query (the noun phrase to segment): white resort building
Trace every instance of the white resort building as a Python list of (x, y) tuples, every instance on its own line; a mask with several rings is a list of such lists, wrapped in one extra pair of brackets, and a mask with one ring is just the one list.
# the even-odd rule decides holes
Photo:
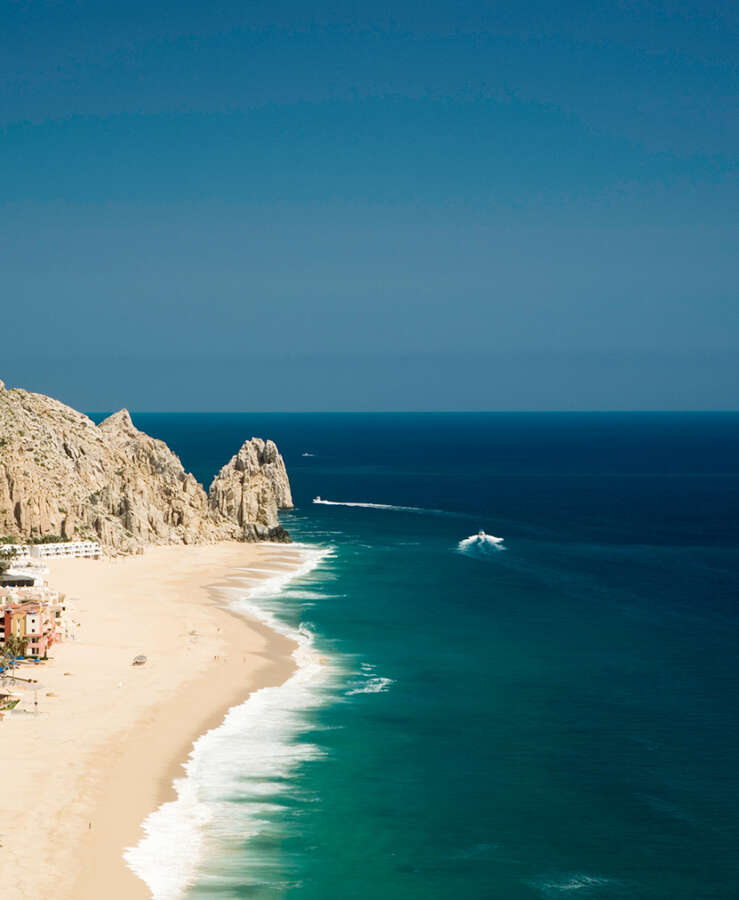
[(99, 558), (101, 554), (101, 548), (99, 543), (95, 541), (72, 541), (70, 542), (63, 542), (40, 544), (20, 544), (12, 545), (16, 551), (12, 561), (20, 563), (34, 559), (71, 558)]

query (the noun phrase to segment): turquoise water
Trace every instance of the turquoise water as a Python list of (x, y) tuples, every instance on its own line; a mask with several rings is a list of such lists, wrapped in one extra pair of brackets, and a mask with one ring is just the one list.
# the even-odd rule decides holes
[[(218, 820), (202, 825), (209, 836), (189, 898), (528, 898), (567, 897), (720, 900), (739, 897), (739, 775), (739, 665), (737, 654), (739, 562), (739, 415), (616, 414), (608, 415), (175, 415), (137, 414), (136, 425), (167, 441), (205, 484), (247, 436), (274, 437), (286, 458), (297, 508), (281, 518), (296, 540), (331, 550), (310, 573), (256, 602), (291, 629), (301, 627), (325, 662), (324, 678), (297, 687), (264, 727), (236, 723), (216, 752), (242, 762), (223, 772)], [(415, 511), (312, 504), (314, 497), (419, 508)], [(504, 543), (473, 542), (461, 550), (459, 544), (483, 529)], [(269, 748), (254, 757), (260, 738)]]

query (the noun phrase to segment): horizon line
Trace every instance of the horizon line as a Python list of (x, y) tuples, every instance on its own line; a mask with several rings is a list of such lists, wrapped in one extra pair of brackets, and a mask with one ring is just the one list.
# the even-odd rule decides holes
[(102, 410), (87, 410), (86, 415), (105, 414), (109, 415), (126, 408), (131, 414), (146, 415), (176, 415), (181, 414), (204, 415), (272, 415), (276, 414), (293, 415), (460, 415), (479, 414), (483, 415), (532, 414), (550, 415), (629, 414), (647, 415), (652, 414), (668, 415), (673, 414), (739, 414), (739, 408), (717, 408), (705, 409), (697, 408), (663, 409), (616, 408), (600, 409), (472, 409), (454, 410), (444, 409), (370, 410), (343, 409), (339, 410), (297, 410), (291, 409), (253, 410), (199, 410), (134, 409), (127, 407), (120, 407), (116, 409)]

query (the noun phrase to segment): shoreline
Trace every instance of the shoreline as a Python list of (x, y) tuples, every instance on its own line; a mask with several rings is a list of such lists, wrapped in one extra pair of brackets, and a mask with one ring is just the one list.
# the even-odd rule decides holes
[(279, 652), (280, 660), (270, 659), (268, 666), (276, 670), (280, 677), (273, 681), (268, 676), (270, 672), (264, 672), (264, 678), (247, 687), (243, 684), (236, 688), (232, 699), (211, 710), (197, 728), (192, 731), (193, 737), (185, 742), (174, 756), (166, 772), (162, 777), (155, 809), (177, 797), (174, 785), (176, 779), (184, 777), (183, 770), (195, 743), (198, 738), (221, 725), (230, 709), (245, 702), (253, 692), (263, 687), (281, 685), (290, 678), (297, 668), (292, 658), (292, 652), (297, 645), (290, 639), (274, 631), (264, 624), (254, 619), (247, 618), (224, 607), (218, 607), (224, 616), (240, 622), (246, 622), (251, 630), (263, 634), (267, 644), (275, 645), (284, 643), (287, 648), (270, 647), (272, 655)]
[[(39, 704), (42, 715), (33, 720), (3, 722), (0, 734), (5, 758), (17, 776), (9, 796), (0, 802), (13, 826), (3, 828), (0, 873), (18, 899), (47, 894), (69, 900), (136, 900), (152, 897), (151, 890), (124, 860), (124, 850), (136, 846), (145, 835), (143, 824), (149, 815), (177, 796), (173, 782), (184, 777), (184, 768), (197, 738), (222, 724), (228, 711), (262, 687), (283, 685), (296, 670), (296, 642), (260, 621), (228, 609), (222, 588), (231, 579), (247, 577), (258, 582), (301, 569), (299, 549), (287, 545), (276, 553), (273, 545), (226, 543), (222, 544), (149, 548), (143, 556), (111, 560), (67, 560), (51, 562), (49, 583), (75, 598), (81, 639), (55, 646), (54, 659), (37, 673), (45, 688)], [(41, 789), (46, 802), (26, 816), (18, 813)], [(149, 661), (138, 670), (129, 665), (136, 652), (145, 652)]]

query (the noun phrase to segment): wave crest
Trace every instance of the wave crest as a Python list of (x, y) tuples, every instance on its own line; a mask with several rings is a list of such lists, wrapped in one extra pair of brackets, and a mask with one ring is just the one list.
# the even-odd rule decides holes
[(391, 678), (377, 676), (368, 679), (365, 683), (358, 687), (346, 691), (346, 696), (350, 696), (358, 694), (385, 693), (394, 682)]
[(379, 676), (375, 674), (375, 665), (370, 663), (361, 663), (359, 674), (364, 681), (355, 681), (350, 689), (345, 692), (345, 696), (351, 696), (359, 694), (366, 694), (383, 693), (387, 691), (391, 685), (395, 683), (394, 679), (387, 677)]

